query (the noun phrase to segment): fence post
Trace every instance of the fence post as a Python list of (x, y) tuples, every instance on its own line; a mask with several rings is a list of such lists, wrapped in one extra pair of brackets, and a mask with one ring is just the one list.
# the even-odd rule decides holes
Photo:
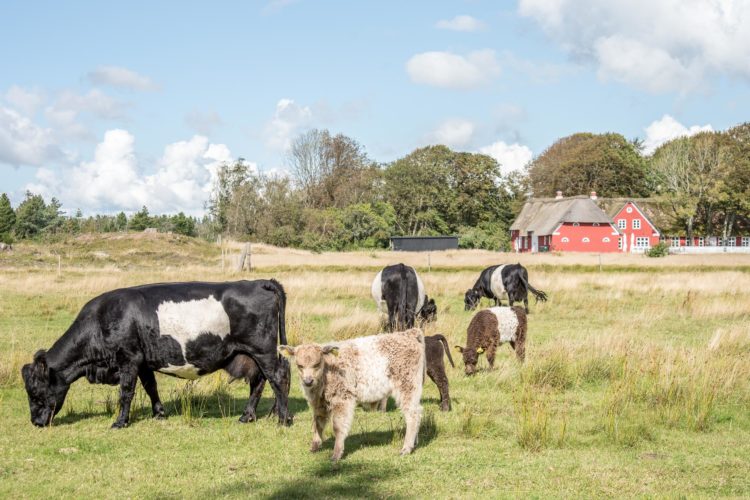
[(431, 252), (428, 252), (427, 256), (428, 258), (428, 272), (431, 272)]

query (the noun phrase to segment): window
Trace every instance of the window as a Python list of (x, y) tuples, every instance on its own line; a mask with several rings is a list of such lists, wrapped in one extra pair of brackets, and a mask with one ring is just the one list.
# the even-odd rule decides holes
[(601, 225), (598, 223), (593, 223), (593, 225), (592, 223), (593, 227), (598, 227)]
[(649, 237), (636, 237), (635, 246), (637, 248), (649, 248), (650, 246), (650, 242)]
[(724, 246), (724, 239), (722, 237), (718, 237), (720, 238), (717, 238), (717, 246)]
[(579, 225), (579, 223), (578, 222), (574, 222), (572, 225), (575, 227), (578, 227)]
[(609, 243), (610, 242), (610, 238), (609, 237), (605, 237), (601, 240), (605, 243)]
[(727, 239), (727, 245), (725, 246), (731, 247), (735, 247), (736, 245), (736, 237), (731, 237)]
[(705, 243), (705, 241), (703, 237), (699, 237), (698, 240), (698, 246), (700, 247), (704, 247)]
[(623, 238), (625, 237), (621, 237), (619, 238), (618, 239), (618, 249), (621, 250), (623, 249)]
[(671, 246), (674, 247), (680, 247), (680, 238), (678, 237), (672, 237), (671, 242)]
[(633, 210), (632, 207), (628, 206), (626, 209), (627, 214), (628, 213), (632, 213)]
[(750, 237), (742, 237), (741, 242), (741, 246), (744, 247), (750, 247)]
[(632, 224), (632, 228), (635, 229), (640, 229), (641, 227), (641, 220), (639, 219), (633, 219)]
[(590, 241), (590, 239), (588, 237), (584, 237), (582, 240), (583, 243), (589, 243)]
[(618, 228), (621, 229), (626, 229), (627, 225), (627, 220), (625, 219), (618, 219)]
[(563, 242), (561, 243), (567, 243), (569, 242), (569, 238), (567, 237), (563, 237), (561, 241)]

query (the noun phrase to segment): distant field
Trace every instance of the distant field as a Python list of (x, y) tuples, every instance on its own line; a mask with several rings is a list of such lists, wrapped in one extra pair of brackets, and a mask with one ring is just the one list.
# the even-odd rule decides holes
[[(556, 255), (522, 256), (484, 252), (443, 252), (427, 255), (383, 252), (313, 253), (253, 245), (253, 272), (230, 272), (240, 244), (229, 244), (223, 273), (219, 246), (177, 236), (117, 235), (78, 239), (52, 245), (18, 244), (13, 254), (0, 254), (0, 497), (338, 497), (615, 496), (750, 496), (750, 255), (678, 256), (652, 260), (639, 256), (602, 256), (602, 272), (596, 255)], [(519, 366), (509, 347), (500, 350), (495, 369), (467, 379), (455, 350), (456, 369), (449, 367), (453, 412), (439, 413), (437, 389), (427, 380), (423, 400), (425, 415), (417, 449), (411, 457), (398, 457), (404, 426), (398, 409), (382, 414), (358, 410), (343, 462), (334, 466), (327, 460), (333, 445), (329, 427), (321, 454), (309, 454), (311, 416), (294, 375), (290, 407), (297, 418), (291, 428), (278, 428), (272, 419), (244, 425), (236, 422), (247, 398), (248, 388), (217, 373), (194, 383), (156, 376), (170, 419), (151, 421), (149, 401), (139, 386), (129, 429), (110, 431), (116, 408), (117, 388), (76, 382), (52, 427), (40, 430), (31, 425), (19, 371), (37, 348), (47, 348), (67, 328), (85, 301), (112, 288), (156, 281), (278, 278), (288, 293), (287, 322), (291, 343), (339, 339), (379, 332), (380, 320), (368, 292), (375, 268), (401, 261), (417, 266), (438, 306), (438, 322), (427, 327), (427, 333), (443, 332), (452, 344), (465, 343), (465, 331), (472, 314), (463, 310), (463, 294), (486, 264), (519, 261), (530, 268), (531, 283), (549, 293), (550, 302), (531, 305), (526, 365)], [(259, 411), (269, 408), (272, 394), (268, 388)]]

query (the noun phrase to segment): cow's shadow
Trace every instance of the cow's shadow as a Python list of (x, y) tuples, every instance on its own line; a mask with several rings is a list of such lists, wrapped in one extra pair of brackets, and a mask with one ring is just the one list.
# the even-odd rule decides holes
[[(190, 412), (191, 418), (231, 418), (238, 419), (243, 412), (249, 398), (238, 397), (221, 394), (211, 394), (207, 395), (194, 397), (189, 401), (177, 396), (162, 402), (167, 414), (167, 418), (181, 418)], [(57, 416), (54, 420), (54, 425), (70, 425), (82, 420), (98, 417), (110, 417), (114, 420), (117, 414), (116, 404), (113, 410), (102, 409), (78, 411), (73, 410)], [(147, 399), (143, 401), (134, 401), (130, 415), (130, 426), (152, 418), (151, 404)], [(261, 398), (256, 411), (258, 421), (268, 416), (275, 400), (272, 396), (266, 398)], [(288, 409), (292, 415), (305, 411), (308, 407), (305, 398), (289, 397)]]

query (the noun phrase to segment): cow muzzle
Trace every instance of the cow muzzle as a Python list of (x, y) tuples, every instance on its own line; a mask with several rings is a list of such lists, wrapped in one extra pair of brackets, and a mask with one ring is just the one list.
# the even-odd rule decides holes
[(311, 377), (304, 377), (302, 380), (303, 384), (307, 387), (312, 387), (314, 383), (314, 379)]

